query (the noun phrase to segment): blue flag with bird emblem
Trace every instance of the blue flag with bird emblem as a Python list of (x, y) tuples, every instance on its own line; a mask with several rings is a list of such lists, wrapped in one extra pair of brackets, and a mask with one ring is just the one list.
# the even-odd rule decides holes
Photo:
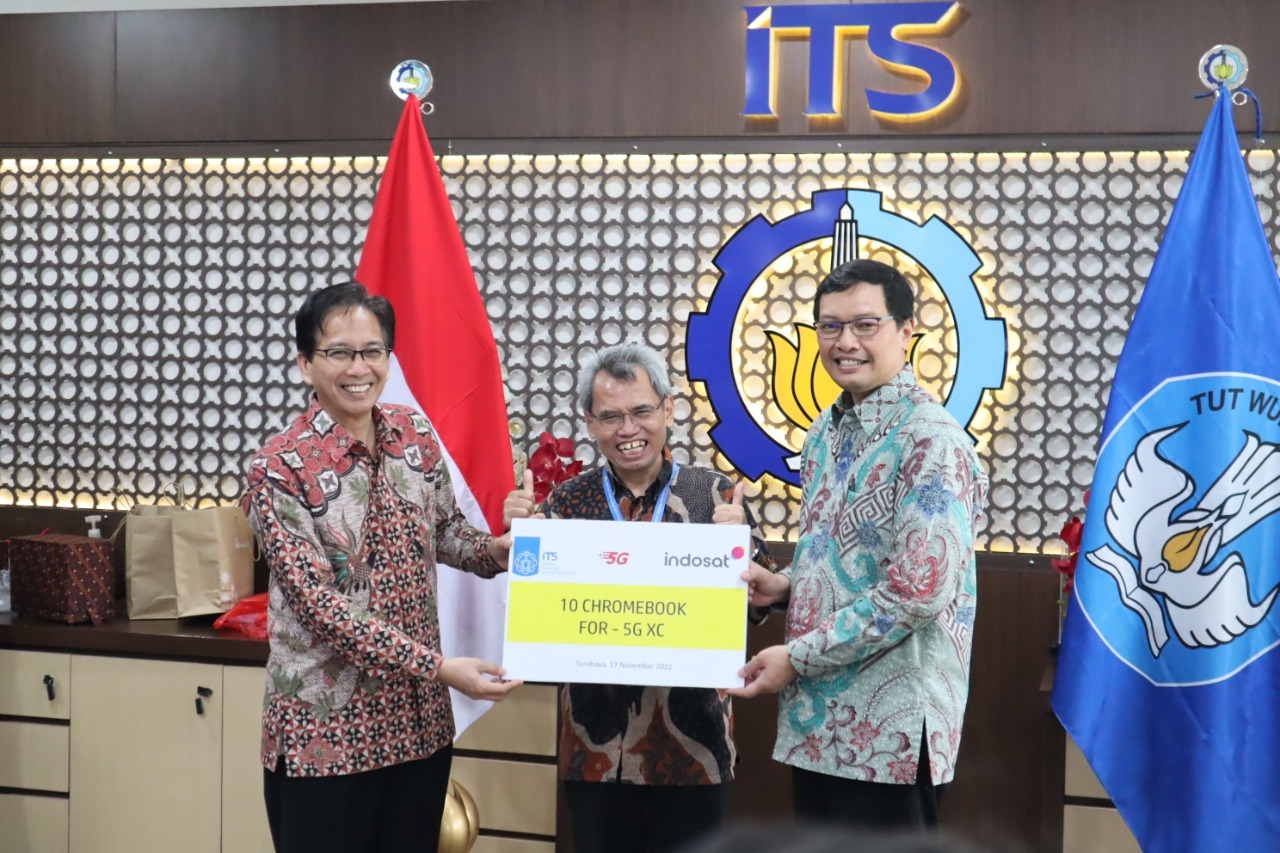
[(1053, 706), (1146, 853), (1165, 851), (1280, 851), (1280, 610), (1275, 605), (1280, 586), (1280, 285), (1232, 122), (1230, 93), (1222, 89), (1194, 154), (1132, 324), (1113, 380), (1057, 670)]

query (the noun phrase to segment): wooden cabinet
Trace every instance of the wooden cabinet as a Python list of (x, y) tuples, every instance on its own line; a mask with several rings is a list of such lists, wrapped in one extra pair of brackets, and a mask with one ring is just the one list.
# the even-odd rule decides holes
[(0, 720), (0, 788), (28, 789), (54, 793), (66, 793), (68, 788), (69, 747), (68, 740), (68, 727), (32, 721)]
[(263, 793), (263, 771), (260, 759), (263, 702), (266, 676), (263, 667), (228, 666), (223, 668), (223, 723), (221, 825), (222, 848), (225, 853), (272, 853), (273, 849), (267, 822)]
[(69, 749), (70, 681), (71, 655), (65, 654), (0, 650), (0, 727), (0, 789), (0, 839), (0, 848), (7, 853), (65, 853), (68, 849), (68, 799)]
[(222, 667), (217, 665), (102, 657), (75, 656), (72, 663), (72, 680), (75, 687), (71, 733), (70, 850), (74, 853), (169, 853), (178, 849), (191, 853), (220, 853), (221, 843)]
[(1095, 775), (1077, 744), (1067, 735), (1064, 793), (1067, 801), (1064, 807), (1064, 853), (1141, 853), (1138, 843), (1109, 798), (1108, 794)]
[(71, 655), (66, 654), (0, 649), (0, 715), (6, 715), (61, 720), (70, 719), (70, 685)]
[(268, 853), (272, 850), (262, 798), (262, 777), (258, 757), (264, 676), (262, 667), (0, 650), (0, 847), (6, 853), (220, 853)]
[[(0, 853), (272, 853), (263, 799), (259, 752), (265, 673), (261, 664), (195, 663), (149, 658), (0, 649)], [(484, 716), (457, 742), (453, 775), (480, 803), (482, 837), (476, 849), (496, 853), (552, 853), (556, 831), (555, 770), (557, 695), (555, 687), (527, 684)]]
[(35, 794), (0, 793), (0, 848), (7, 853), (68, 853), (68, 800)]
[[(557, 743), (557, 688), (546, 685), (525, 685), (509, 694), (503, 702), (496, 704), (456, 741), (452, 777), (470, 792), (478, 806), (482, 833), (471, 853), (555, 853), (557, 794), (555, 758)], [(503, 837), (507, 833), (520, 834), (521, 838)]]

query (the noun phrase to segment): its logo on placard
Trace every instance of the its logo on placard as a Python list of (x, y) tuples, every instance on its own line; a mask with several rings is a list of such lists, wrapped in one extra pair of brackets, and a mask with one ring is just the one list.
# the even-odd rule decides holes
[(937, 115), (958, 98), (962, 80), (951, 58), (937, 49), (903, 40), (906, 36), (947, 36), (960, 19), (961, 5), (957, 2), (908, 2), (801, 5), (747, 6), (745, 117), (775, 117), (779, 43), (784, 40), (807, 39), (809, 46), (808, 103), (804, 114), (812, 118), (840, 116), (843, 100), (845, 39), (865, 36), (870, 53), (891, 72), (926, 81), (926, 88), (913, 95), (866, 89), (867, 102), (872, 114), (882, 119), (916, 121)]
[(512, 572), (517, 575), (524, 576), (532, 576), (537, 574), (539, 569), (540, 537), (515, 537), (512, 552)]
[[(934, 216), (921, 225), (883, 208), (881, 194), (872, 190), (821, 190), (812, 194), (812, 208), (772, 223), (757, 215), (729, 238), (713, 261), (722, 273), (704, 312), (690, 314), (687, 339), (688, 378), (703, 382), (719, 423), (710, 431), (711, 440), (735, 467), (753, 481), (766, 473), (798, 486), (799, 448), (784, 445), (770, 435), (741, 394), (733, 361), (740, 313), (752, 287), (784, 256), (828, 237), (832, 244), (832, 267), (858, 257), (859, 238), (875, 240), (912, 258), (939, 285), (954, 323), (956, 365), (944, 406), (963, 425), (968, 425), (977, 412), (985, 390), (1003, 387), (1007, 354), (1007, 331), (1003, 319), (988, 317), (973, 277), (982, 265), (977, 253), (948, 223)], [(772, 399), (791, 426), (805, 431), (841, 392), (819, 363), (817, 333), (812, 325), (795, 323), (796, 341), (769, 331), (774, 357)]]

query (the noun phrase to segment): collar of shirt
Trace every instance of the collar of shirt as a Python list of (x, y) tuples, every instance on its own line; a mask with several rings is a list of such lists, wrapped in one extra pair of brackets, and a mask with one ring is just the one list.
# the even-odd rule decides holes
[(832, 425), (839, 430), (846, 415), (851, 417), (850, 425), (861, 426), (867, 433), (874, 433), (901, 399), (907, 396), (917, 385), (912, 368), (908, 365), (886, 383), (873, 391), (859, 403), (854, 403), (848, 391), (842, 392), (833, 406), (832, 415)]
[[(306, 418), (312, 430), (322, 441), (331, 435), (334, 440), (332, 445), (325, 443), (334, 461), (340, 460), (347, 455), (371, 455), (370, 450), (363, 441), (355, 437), (321, 407), (317, 397), (313, 392)], [(403, 443), (403, 425), (393, 418), (379, 406), (375, 404), (373, 411), (376, 438), (379, 448), (393, 447), (398, 449)]]
[[(605, 462), (609, 467), (609, 475), (614, 486), (615, 494), (620, 502), (625, 498), (642, 507), (653, 507), (656, 503), (658, 496), (671, 477), (672, 467), (672, 457), (669, 448), (664, 448), (662, 465), (654, 481), (639, 498), (632, 493), (617, 475), (611, 464)], [(632, 514), (624, 508), (624, 514)]]

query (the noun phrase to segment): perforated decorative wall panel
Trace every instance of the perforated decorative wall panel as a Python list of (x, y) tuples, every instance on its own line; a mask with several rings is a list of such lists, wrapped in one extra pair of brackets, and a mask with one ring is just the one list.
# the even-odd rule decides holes
[[(450, 156), (440, 162), (503, 356), (518, 452), (544, 429), (578, 438), (580, 459), (596, 460), (573, 406), (574, 370), (582, 351), (624, 340), (644, 340), (669, 356), (678, 393), (673, 450), (687, 461), (732, 470), (708, 436), (716, 418), (703, 387), (687, 379), (685, 351), (687, 318), (704, 307), (720, 277), (712, 259), (727, 239), (757, 213), (775, 221), (808, 207), (814, 190), (864, 187), (882, 192), (885, 207), (914, 221), (943, 218), (977, 251), (982, 263), (974, 278), (989, 315), (1005, 319), (1011, 347), (1004, 386), (986, 395), (970, 425), (992, 477), (989, 519), (980, 546), (1002, 550), (1053, 550), (1062, 520), (1081, 509), (1114, 364), (1187, 164), (1186, 152), (1109, 153)], [(189, 475), (205, 501), (235, 500), (247, 456), (306, 402), (293, 360), (290, 317), (306, 291), (353, 275), (382, 164), (373, 158), (272, 159), (0, 160), (0, 502), (89, 506), (154, 501), (176, 477)], [(811, 241), (772, 265), (743, 304), (734, 333), (738, 391), (772, 437), (798, 448), (800, 433), (773, 402), (771, 332), (792, 335), (794, 323), (811, 321), (810, 299), (830, 263), (831, 240)], [(859, 254), (900, 262), (919, 282), (922, 333), (913, 361), (924, 384), (945, 395), (956, 357), (949, 305), (929, 275), (893, 247), (862, 240)], [(768, 536), (791, 538), (797, 503), (793, 488), (767, 475), (757, 489)], [(1275, 226), (1275, 151), (1254, 151), (1248, 159), (1265, 224)]]

